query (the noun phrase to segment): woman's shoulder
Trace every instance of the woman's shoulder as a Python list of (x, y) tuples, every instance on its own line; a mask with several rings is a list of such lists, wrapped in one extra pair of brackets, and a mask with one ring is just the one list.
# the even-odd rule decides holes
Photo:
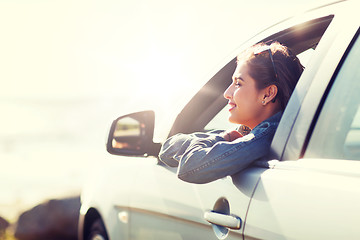
[(255, 134), (264, 133), (268, 132), (272, 134), (275, 133), (276, 129), (279, 124), (280, 120), (282, 116), (282, 112), (279, 112), (275, 114), (262, 122), (251, 131), (251, 132)]

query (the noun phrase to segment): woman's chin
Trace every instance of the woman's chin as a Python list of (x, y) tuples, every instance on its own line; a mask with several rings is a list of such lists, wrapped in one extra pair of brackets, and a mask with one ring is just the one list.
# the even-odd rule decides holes
[(239, 119), (237, 119), (234, 117), (230, 115), (228, 119), (229, 122), (235, 124), (240, 124), (238, 120)]

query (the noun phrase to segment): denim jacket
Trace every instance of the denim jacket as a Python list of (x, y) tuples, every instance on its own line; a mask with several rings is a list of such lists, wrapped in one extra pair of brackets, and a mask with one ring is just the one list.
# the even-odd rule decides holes
[(279, 112), (256, 126), (249, 134), (230, 142), (226, 141), (222, 136), (223, 131), (215, 131), (207, 133), (179, 134), (170, 137), (163, 145), (160, 151), (159, 157), (162, 162), (171, 167), (178, 167), (178, 177), (184, 181), (194, 183), (207, 183), (236, 173), (246, 168), (254, 161), (266, 156), (269, 153), (271, 142), (283, 112)]

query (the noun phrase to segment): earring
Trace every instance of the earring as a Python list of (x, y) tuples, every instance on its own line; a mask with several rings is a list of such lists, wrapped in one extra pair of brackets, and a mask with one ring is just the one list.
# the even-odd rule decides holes
[(265, 105), (265, 100), (262, 100), (262, 104)]

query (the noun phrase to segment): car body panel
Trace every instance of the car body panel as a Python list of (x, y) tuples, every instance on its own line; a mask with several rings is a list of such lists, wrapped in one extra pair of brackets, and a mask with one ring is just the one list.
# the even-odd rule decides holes
[(264, 172), (251, 202), (245, 228), (246, 239), (358, 239), (360, 234), (358, 214), (360, 210), (360, 171), (360, 161), (353, 161), (318, 159), (302, 159), (295, 161), (278, 162), (275, 167)]
[[(92, 179), (84, 188), (82, 195), (82, 207), (80, 213), (84, 217), (91, 208), (97, 209), (107, 228), (110, 239), (144, 239), (144, 235), (148, 239), (192, 239), (196, 237), (210, 239), (216, 239), (210, 224), (204, 220), (203, 215), (206, 210), (212, 210), (216, 201), (221, 197), (225, 197), (232, 203), (231, 208), (232, 213), (245, 220), (246, 213), (251, 196), (259, 175), (259, 174), (250, 169), (246, 171), (250, 174), (241, 175), (240, 179), (248, 175), (246, 183), (242, 181), (234, 185), (230, 176), (208, 184), (198, 185), (183, 182), (175, 176), (176, 168), (171, 168), (158, 163), (157, 158), (146, 158), (122, 157), (120, 171), (118, 164), (119, 159), (112, 158), (105, 164), (106, 168), (101, 171), (102, 175)], [(230, 232), (228, 239), (242, 239), (242, 229)], [(114, 183), (116, 183), (116, 189), (112, 190)], [(125, 214), (127, 218), (121, 218)], [(137, 171), (133, 171), (136, 167)]]

